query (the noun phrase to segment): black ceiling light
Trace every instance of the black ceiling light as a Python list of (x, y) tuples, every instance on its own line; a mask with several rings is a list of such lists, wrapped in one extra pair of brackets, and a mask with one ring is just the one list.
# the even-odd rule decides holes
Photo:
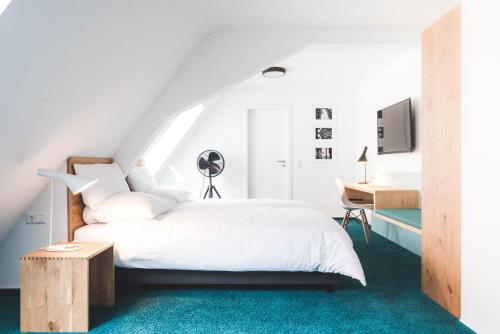
[(263, 71), (262, 70), (262, 75), (267, 78), (279, 78), (285, 76), (286, 72), (286, 69), (282, 67), (271, 67), (267, 69)]

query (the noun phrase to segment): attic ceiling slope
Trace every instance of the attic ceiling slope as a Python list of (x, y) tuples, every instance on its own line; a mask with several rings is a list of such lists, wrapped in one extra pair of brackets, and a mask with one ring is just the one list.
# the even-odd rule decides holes
[(189, 14), (188, 9), (167, 1), (135, 1), (73, 1), (47, 0), (29, 1), (13, 1), (0, 18), (0, 109), (2, 120), (0, 124), (0, 185), (0, 240), (40, 193), (47, 181), (35, 175), (36, 168), (58, 169), (69, 155), (111, 156), (140, 117), (148, 108), (184, 59), (199, 42), (207, 29), (201, 21), (187, 24), (184, 19)]

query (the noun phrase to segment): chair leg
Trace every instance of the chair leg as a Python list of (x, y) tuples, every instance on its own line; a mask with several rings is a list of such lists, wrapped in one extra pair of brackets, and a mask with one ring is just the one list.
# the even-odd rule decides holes
[(368, 221), (364, 209), (362, 209), (360, 210), (362, 225), (365, 238), (367, 245), (370, 241), (371, 237), (370, 233), (370, 229)]
[(341, 227), (345, 229), (346, 220), (347, 218), (346, 219), (348, 212), (346, 209), (341, 225)]
[(341, 226), (343, 228), (346, 230), (347, 228), (347, 226), (349, 222), (350, 214), (351, 210), (346, 210)]

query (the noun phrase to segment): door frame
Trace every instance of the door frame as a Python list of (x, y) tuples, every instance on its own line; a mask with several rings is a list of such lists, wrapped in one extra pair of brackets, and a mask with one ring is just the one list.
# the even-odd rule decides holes
[(288, 199), (293, 199), (293, 180), (294, 172), (293, 164), (294, 166), (293, 145), (293, 106), (290, 104), (249, 104), (245, 106), (245, 114), (243, 118), (244, 122), (244, 136), (242, 152), (244, 153), (243, 192), (243, 197), (248, 198), (248, 190), (249, 164), (248, 166), (249, 158), (249, 143), (248, 138), (249, 116), (250, 110), (261, 109), (266, 109), (272, 112), (273, 110), (286, 112), (288, 120), (288, 158), (289, 160), (287, 164), (288, 172)]

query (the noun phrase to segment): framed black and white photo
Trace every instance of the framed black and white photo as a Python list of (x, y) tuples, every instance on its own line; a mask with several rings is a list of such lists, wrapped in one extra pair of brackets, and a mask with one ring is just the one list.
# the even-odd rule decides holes
[(315, 130), (315, 139), (318, 140), (329, 140), (333, 139), (333, 128), (331, 127), (316, 127)]
[(322, 108), (319, 107), (315, 108), (315, 120), (333, 120), (333, 108)]
[(315, 148), (315, 159), (318, 160), (333, 160), (333, 148), (331, 147), (322, 147), (320, 148)]

